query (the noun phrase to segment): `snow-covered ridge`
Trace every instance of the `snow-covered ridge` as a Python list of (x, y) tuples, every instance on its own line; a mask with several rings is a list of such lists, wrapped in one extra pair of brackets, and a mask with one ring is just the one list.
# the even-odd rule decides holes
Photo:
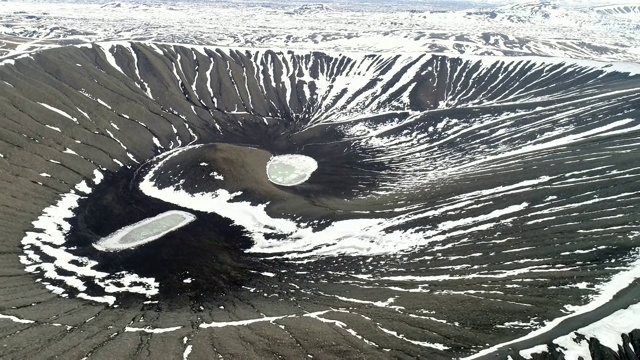
[[(399, 52), (406, 50), (455, 54), (501, 55), (515, 56), (530, 55), (553, 56), (610, 61), (638, 61), (637, 21), (619, 13), (636, 14), (637, 6), (612, 6), (611, 2), (590, 3), (592, 7), (564, 1), (548, 3), (530, 2), (455, 2), (448, 7), (411, 3), (396, 7), (334, 2), (328, 4), (219, 2), (213, 7), (203, 1), (150, 3), (139, 1), (104, 3), (96, 1), (43, 3), (32, 1), (5, 1), (0, 11), (0, 34), (7, 36), (0, 50), (0, 57), (45, 48), (83, 42), (117, 40), (129, 40), (202, 45), (262, 48), (280, 48), (346, 51)], [(237, 18), (251, 17), (251, 27), (238, 25)], [(152, 10), (153, 21), (147, 16)], [(205, 5), (208, 11), (199, 11)]]

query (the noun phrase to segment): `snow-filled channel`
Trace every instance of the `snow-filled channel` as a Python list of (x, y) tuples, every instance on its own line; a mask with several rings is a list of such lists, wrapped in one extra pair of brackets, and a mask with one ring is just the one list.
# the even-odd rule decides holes
[(278, 185), (285, 186), (293, 186), (301, 184), (308, 180), (311, 175), (318, 167), (317, 162), (312, 158), (304, 155), (292, 154), (288, 154), (286, 155), (280, 155), (271, 158), (266, 167), (267, 175), (270, 181)]
[(133, 248), (150, 242), (160, 238), (168, 233), (184, 226), (197, 219), (194, 215), (187, 212), (179, 211), (167, 211), (156, 216), (148, 218), (123, 228), (103, 238), (93, 245), (96, 249), (103, 251), (120, 251), (126, 249)]

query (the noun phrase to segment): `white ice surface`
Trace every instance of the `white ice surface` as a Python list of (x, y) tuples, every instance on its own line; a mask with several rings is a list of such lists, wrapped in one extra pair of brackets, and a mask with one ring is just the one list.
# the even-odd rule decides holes
[[(182, 211), (171, 210), (160, 214), (153, 217), (142, 220), (134, 224), (125, 227), (101, 239), (93, 245), (96, 249), (103, 251), (119, 251), (127, 249), (131, 249), (158, 239), (169, 233), (178, 229), (188, 224), (196, 219), (195, 215)], [(173, 217), (178, 216), (182, 217), (182, 221), (175, 223), (159, 232), (153, 225), (164, 220), (169, 216)], [(143, 227), (147, 228), (151, 227), (151, 230), (145, 231), (142, 238), (138, 238), (133, 241), (123, 243), (122, 239), (128, 235), (133, 231)]]
[(293, 186), (301, 184), (307, 181), (318, 167), (317, 162), (312, 158), (304, 155), (294, 154), (287, 154), (272, 157), (267, 164), (266, 171), (269, 180), (277, 185), (286, 186)]

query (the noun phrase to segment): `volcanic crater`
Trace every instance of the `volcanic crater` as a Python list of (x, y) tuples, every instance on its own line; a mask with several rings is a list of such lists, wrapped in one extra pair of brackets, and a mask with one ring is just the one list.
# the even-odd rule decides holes
[[(447, 359), (465, 356), (527, 334), (546, 321), (566, 315), (568, 304), (579, 310), (606, 290), (614, 293), (634, 284), (632, 275), (639, 271), (640, 142), (640, 74), (614, 65), (543, 58), (452, 57), (428, 54), (359, 54), (210, 48), (147, 43), (117, 42), (52, 49), (4, 61), (0, 69), (0, 140), (1, 218), (2, 315), (21, 320), (2, 325), (5, 338), (13, 340), (1, 353), (14, 358), (137, 358), (189, 353), (195, 358), (322, 358), (412, 358)], [(120, 229), (169, 211), (191, 213), (196, 219), (144, 245), (105, 252), (93, 245)], [(300, 154), (316, 160), (318, 168), (297, 186), (281, 186), (268, 180), (267, 165), (275, 155)], [(594, 321), (634, 302), (621, 294), (615, 307), (604, 300)]]

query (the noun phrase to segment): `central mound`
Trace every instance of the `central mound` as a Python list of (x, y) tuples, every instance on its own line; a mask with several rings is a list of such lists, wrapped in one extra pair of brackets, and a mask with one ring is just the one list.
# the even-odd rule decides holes
[[(238, 50), (131, 43), (112, 43), (55, 49), (8, 61), (0, 68), (0, 179), (7, 189), (0, 197), (4, 234), (2, 268), (12, 278), (2, 290), (7, 317), (36, 323), (50, 339), (67, 339), (53, 345), (18, 336), (6, 356), (135, 357), (139, 350), (129, 344), (140, 343), (150, 357), (181, 353), (190, 345), (194, 356), (234, 358), (241, 337), (243, 358), (318, 357), (451, 359), (525, 334), (572, 309), (578, 314), (586, 303), (605, 304), (609, 295), (631, 283), (638, 276), (640, 153), (640, 76), (597, 63), (566, 63), (555, 59), (452, 57), (422, 54), (339, 54)], [(52, 334), (60, 328), (51, 324), (70, 325), (69, 334)]]

